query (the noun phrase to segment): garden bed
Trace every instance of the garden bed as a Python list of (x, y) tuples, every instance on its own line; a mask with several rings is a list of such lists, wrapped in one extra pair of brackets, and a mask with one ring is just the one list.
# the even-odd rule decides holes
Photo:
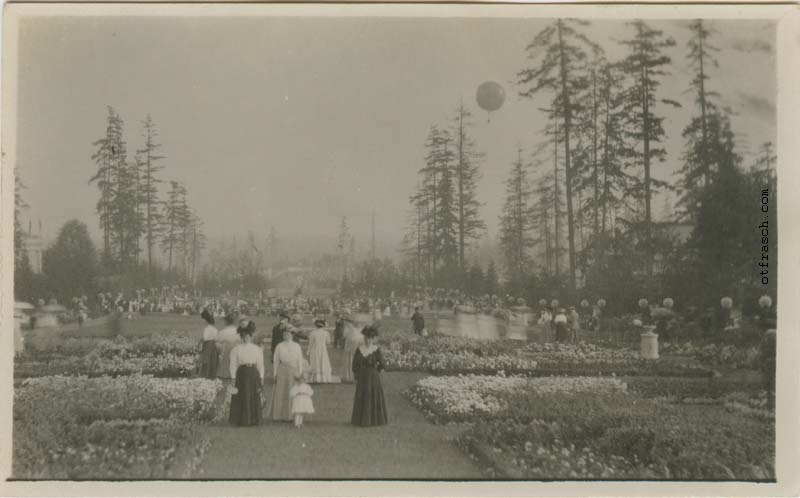
[[(619, 378), (539, 378), (463, 376), (423, 379), (405, 394), (435, 423), (465, 423), (469, 428), (458, 437), (459, 445), (480, 461), (490, 460), (497, 476), (506, 478), (547, 479), (715, 479), (774, 481), (775, 428), (773, 412), (767, 409), (764, 396), (731, 391), (714, 397), (709, 402), (689, 397), (680, 398), (680, 404), (656, 393), (656, 397), (648, 397), (640, 390), (646, 381), (633, 388)], [(671, 392), (701, 392), (687, 387), (689, 381), (678, 379)], [(701, 389), (716, 389), (717, 383), (704, 380), (712, 385)], [(669, 381), (673, 379), (656, 379), (652, 383)]]
[(220, 401), (221, 382), (200, 379), (184, 380), (170, 380), (136, 375), (116, 378), (48, 377), (27, 380), (15, 390), (13, 438), (13, 474), (15, 479), (142, 479), (169, 476), (177, 478), (188, 476), (209, 442), (197, 425), (222, 421), (225, 413)]

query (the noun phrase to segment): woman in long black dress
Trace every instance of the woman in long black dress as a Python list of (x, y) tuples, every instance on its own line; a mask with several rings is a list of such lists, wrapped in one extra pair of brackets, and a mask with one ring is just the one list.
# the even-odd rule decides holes
[(230, 373), (235, 382), (231, 399), (229, 422), (233, 425), (240, 426), (260, 425), (262, 419), (262, 406), (261, 399), (262, 381), (264, 373), (263, 353), (260, 347), (253, 343), (253, 335), (255, 331), (255, 323), (250, 320), (242, 320), (237, 330), (243, 342), (232, 349), (230, 357)]
[(379, 373), (385, 369), (381, 351), (374, 342), (378, 332), (377, 326), (366, 326), (362, 332), (366, 342), (357, 348), (353, 358), (352, 368), (356, 384), (356, 389), (351, 424), (364, 427), (384, 425), (388, 424), (384, 394)]

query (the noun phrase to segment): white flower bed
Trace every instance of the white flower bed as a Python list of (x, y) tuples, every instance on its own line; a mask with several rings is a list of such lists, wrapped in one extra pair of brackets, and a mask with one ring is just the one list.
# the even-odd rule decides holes
[(627, 392), (627, 385), (618, 379), (598, 377), (548, 377), (536, 378), (474, 375), (457, 376), (429, 377), (418, 382), (411, 396), (420, 400), (425, 399), (436, 404), (447, 414), (496, 413), (508, 407), (504, 399), (510, 395), (570, 393), (591, 392)]

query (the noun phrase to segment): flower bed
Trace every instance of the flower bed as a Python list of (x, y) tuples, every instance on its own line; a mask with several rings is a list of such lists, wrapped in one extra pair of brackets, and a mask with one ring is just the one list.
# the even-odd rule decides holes
[(21, 378), (60, 375), (84, 375), (91, 376), (143, 374), (164, 377), (190, 377), (194, 372), (198, 349), (197, 341), (186, 337), (170, 335), (129, 340), (122, 338), (107, 340), (93, 341), (93, 348), (86, 350), (86, 340), (70, 340), (48, 349), (35, 350), (15, 362), (15, 378)]
[(693, 357), (702, 363), (717, 367), (724, 367), (738, 369), (759, 369), (760, 351), (758, 347), (742, 347), (734, 345), (727, 345), (709, 344), (701, 346), (691, 342), (679, 343), (666, 342), (660, 345), (660, 349), (663, 354), (683, 355)]
[(429, 377), (420, 381), (407, 393), (410, 400), (417, 405), (426, 409), (441, 420), (450, 421), (464, 420), (464, 416), (485, 415), (496, 415), (502, 413), (508, 413), (519, 406), (519, 401), (534, 402), (543, 396), (558, 393), (626, 393), (627, 386), (617, 379), (590, 377), (554, 377), (536, 378), (470, 375), (454, 377)]
[(16, 478), (78, 479), (85, 478), (150, 478), (181, 474), (177, 453), (188, 445), (195, 456), (207, 442), (193, 424), (221, 421), (224, 416), (219, 394), (222, 382), (199, 379), (168, 380), (136, 375), (116, 378), (48, 377), (26, 380), (21, 387), (15, 390), (13, 440), (13, 471)]
[(537, 379), (466, 376), (455, 378), (425, 378), (406, 394), (437, 423), (466, 422), (468, 429), (458, 437), (460, 445), (495, 469), (500, 477), (532, 479), (737, 479), (774, 480), (774, 419), (764, 407), (765, 401), (731, 393), (710, 405), (674, 404), (659, 398), (649, 399), (627, 389), (627, 384), (618, 379), (598, 378), (565, 378)]
[(508, 374), (535, 376), (568, 375), (577, 376), (606, 375), (632, 375), (710, 376), (713, 372), (689, 361), (677, 362), (666, 359), (656, 360), (642, 360), (637, 353), (629, 349), (612, 349), (586, 343), (573, 344), (537, 343), (527, 343), (513, 340), (481, 341), (466, 338), (444, 337), (423, 338), (419, 337), (400, 336), (384, 338), (384, 355), (388, 370), (425, 371), (438, 375), (477, 374), (496, 374), (502, 371)]

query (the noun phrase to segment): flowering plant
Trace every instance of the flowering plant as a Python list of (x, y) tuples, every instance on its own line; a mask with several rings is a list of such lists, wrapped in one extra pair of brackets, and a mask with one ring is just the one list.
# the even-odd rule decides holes
[(644, 298), (640, 298), (638, 302), (638, 306), (641, 308), (646, 308), (648, 305), (648, 300)]
[(731, 309), (731, 308), (733, 304), (733, 300), (729, 297), (723, 297), (720, 303), (722, 308), (725, 309)]
[(670, 309), (674, 306), (674, 302), (672, 298), (667, 297), (667, 298), (664, 299), (662, 304), (664, 308)]

